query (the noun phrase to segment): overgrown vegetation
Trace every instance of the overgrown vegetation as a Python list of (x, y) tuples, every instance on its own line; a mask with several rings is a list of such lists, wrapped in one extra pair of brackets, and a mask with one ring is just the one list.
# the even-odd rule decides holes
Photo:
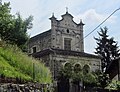
[(3, 75), (7, 77), (18, 78), (20, 78), (24, 80), (31, 81), (36, 81), (42, 83), (50, 83), (51, 81), (51, 74), (48, 68), (46, 68), (44, 64), (43, 64), (39, 61), (34, 59), (31, 57), (29, 57), (24, 53), (16, 46), (4, 44), (1, 44), (0, 51), (0, 75)]
[(112, 81), (106, 88), (106, 89), (113, 90), (120, 90), (120, 81), (112, 80)]
[[(40, 61), (36, 60), (31, 57), (28, 57), (27, 54), (26, 54), (21, 51), (26, 51), (26, 44), (29, 39), (29, 37), (27, 33), (27, 30), (32, 28), (32, 22), (33, 18), (34, 17), (30, 16), (24, 20), (18, 12), (16, 15), (12, 15), (11, 12), (11, 10), (10, 3), (2, 3), (2, 1), (0, 1), (0, 75), (3, 76), (7, 77), (18, 78), (28, 81), (35, 81), (43, 83), (50, 83), (51, 81), (51, 75), (49, 69), (43, 65)], [(2, 42), (5, 41), (6, 43), (6, 44)], [(11, 44), (13, 45), (10, 45)]]
[(32, 23), (33, 17), (31, 16), (27, 17), (29, 18), (23, 19), (20, 14), (20, 13), (15, 14), (17, 15), (13, 15), (12, 16), (11, 11), (10, 3), (2, 3), (2, 1), (0, 1), (0, 38), (10, 44), (14, 44), (16, 45), (24, 51), (26, 51), (26, 44), (29, 39), (29, 35), (27, 33), (28, 29), (31, 29), (32, 27)]
[(90, 72), (88, 68), (82, 69), (81, 70), (79, 65), (73, 67), (72, 64), (73, 63), (67, 63), (61, 70), (58, 77), (60, 79), (61, 78), (72, 79), (72, 82), (75, 83), (80, 84), (78, 83), (82, 82), (84, 86), (88, 86), (89, 85), (90, 86), (91, 84), (92, 87), (97, 86), (98, 81), (97, 78), (98, 78), (96, 74), (94, 72)]

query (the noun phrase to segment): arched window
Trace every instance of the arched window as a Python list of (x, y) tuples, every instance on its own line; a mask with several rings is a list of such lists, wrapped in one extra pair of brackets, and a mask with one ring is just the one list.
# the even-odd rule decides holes
[(83, 69), (83, 73), (86, 74), (90, 72), (90, 68), (89, 65), (84, 65)]
[(80, 71), (81, 71), (81, 65), (79, 64), (75, 64), (74, 67), (74, 72), (77, 73)]
[(72, 65), (69, 63), (65, 63), (64, 68), (65, 69), (71, 71), (72, 71)]

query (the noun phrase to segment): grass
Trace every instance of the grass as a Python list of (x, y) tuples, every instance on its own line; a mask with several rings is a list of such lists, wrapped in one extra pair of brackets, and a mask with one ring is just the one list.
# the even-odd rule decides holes
[[(10, 45), (6, 45), (5, 43), (5, 45), (0, 47), (0, 74), (2, 74), (7, 77), (20, 78), (26, 80), (30, 81), (28, 80), (36, 81), (42, 83), (51, 83), (51, 74), (49, 68), (45, 67), (45, 65), (38, 60), (33, 59), (32, 57), (28, 57), (27, 54), (23, 53), (17, 46)], [(34, 75), (34, 80), (33, 78)], [(34, 64), (34, 68), (33, 66)]]

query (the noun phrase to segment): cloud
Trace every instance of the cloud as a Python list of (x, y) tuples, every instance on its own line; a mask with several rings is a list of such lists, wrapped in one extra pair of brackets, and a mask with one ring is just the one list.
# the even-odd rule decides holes
[[(33, 25), (33, 29), (27, 33), (31, 34), (31, 36), (33, 36), (39, 33), (47, 30), (50, 29), (50, 22), (49, 18), (50, 18), (53, 12), (54, 12), (55, 17), (59, 20), (60, 18), (61, 20), (61, 15), (64, 14), (65, 14), (66, 7), (68, 7), (71, 12), (72, 6), (73, 8), (76, 4), (80, 4), (77, 2), (81, 2), (83, 1), (75, 0), (74, 2), (71, 0), (63, 0), (59, 1), (55, 0), (50, 1), (48, 0), (37, 0), (35, 1), (39, 1), (38, 4), (31, 6), (34, 7), (32, 6), (36, 7), (35, 6), (37, 7), (35, 11), (37, 12), (32, 11), (34, 12), (33, 15), (34, 13), (33, 17), (34, 15)], [(35, 31), (32, 31), (33, 30)]]
[[(64, 14), (65, 14), (65, 8), (68, 7), (68, 10), (74, 17), (75, 22), (79, 23), (81, 18), (83, 21), (84, 24), (85, 22), (84, 31), (84, 36), (85, 36), (89, 33), (99, 24), (106, 18), (111, 14), (114, 9), (118, 8), (120, 1), (120, 0), (93, 0), (92, 2), (89, 0), (2, 0), (6, 2), (10, 1), (11, 2), (12, 14), (14, 14), (19, 11), (23, 18), (27, 18), (29, 15), (33, 15), (34, 17), (33, 24), (33, 28), (27, 32), (31, 35), (29, 36), (33, 36), (49, 29), (50, 29), (51, 23), (50, 25), (50, 20), (47, 18), (51, 17), (51, 15), (54, 11), (56, 19), (61, 19), (61, 15)], [(116, 37), (116, 39), (119, 43), (120, 46), (119, 34), (120, 35), (119, 31), (120, 27), (119, 26), (120, 20), (119, 18), (120, 14), (119, 12), (110, 17), (102, 26), (106, 26), (111, 30), (110, 32), (113, 37)], [(97, 31), (101, 30), (98, 27), (98, 29), (86, 38), (84, 39), (85, 47), (85, 51), (93, 53), (95, 46), (95, 41), (93, 37), (98, 37), (97, 35)]]
[[(92, 24), (100, 23), (107, 18), (110, 14), (103, 14), (97, 13), (95, 9), (90, 9), (86, 11), (82, 14), (80, 14), (77, 16), (76, 17), (74, 20), (78, 22), (78, 18), (80, 18), (86, 22), (87, 23), (94, 23)], [(110, 23), (115, 23), (116, 19), (116, 16), (112, 16), (105, 22)]]
[[(83, 21), (83, 23), (87, 24), (86, 25), (84, 29), (85, 30), (84, 33), (84, 37), (87, 35), (97, 26), (111, 14), (98, 13), (98, 11), (97, 13), (95, 9), (90, 9), (82, 13), (75, 16), (74, 17), (74, 21), (78, 23), (79, 23), (81, 18)], [(85, 42), (85, 52), (88, 52), (93, 53), (95, 47), (95, 43), (96, 43), (94, 39), (95, 36), (96, 38), (97, 32), (98, 30), (99, 32), (99, 27), (96, 31), (91, 34), (86, 38), (83, 40), (85, 40), (84, 44)], [(117, 20), (117, 17), (115, 16), (111, 16), (105, 23), (105, 27), (107, 22), (108, 26), (109, 25), (114, 23), (114, 25)], [(91, 44), (87, 45), (89, 44), (87, 43), (93, 43)]]

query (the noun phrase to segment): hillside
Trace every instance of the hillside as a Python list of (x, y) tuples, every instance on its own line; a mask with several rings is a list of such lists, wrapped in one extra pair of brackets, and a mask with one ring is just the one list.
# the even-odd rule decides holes
[(45, 64), (41, 63), (39, 62), (41, 61), (36, 60), (31, 57), (29, 57), (15, 46), (11, 45), (5, 45), (7, 44), (0, 46), (0, 75), (3, 75), (7, 77), (18, 78), (19, 78), (30, 81), (32, 80), (33, 81), (37, 81), (41, 83), (50, 83), (51, 81), (51, 74), (48, 68), (43, 65)]

